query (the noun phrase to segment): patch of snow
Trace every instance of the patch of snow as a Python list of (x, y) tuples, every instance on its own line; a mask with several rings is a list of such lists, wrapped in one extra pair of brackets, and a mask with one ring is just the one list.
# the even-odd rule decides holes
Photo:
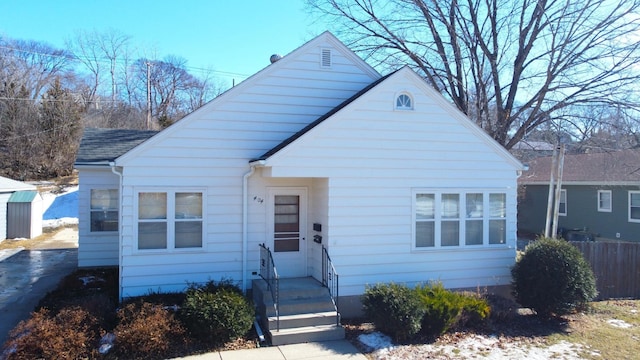
[[(543, 360), (549, 359), (568, 360), (577, 360), (582, 359), (579, 354), (586, 349), (580, 344), (575, 344), (564, 341), (548, 346), (538, 346), (517, 341), (506, 341), (496, 336), (470, 335), (453, 344), (432, 344), (404, 346), (394, 346), (390, 339), (384, 335), (375, 332), (370, 334), (361, 335), (357, 338), (364, 345), (376, 350), (372, 353), (373, 358), (389, 360), (396, 359), (424, 359), (428, 358), (441, 359), (476, 359), (501, 360), (520, 359)], [(599, 356), (599, 353), (591, 353), (595, 356)]]
[(43, 227), (57, 227), (74, 224), (78, 224), (78, 186), (64, 188), (64, 192), (58, 193), (46, 192), (41, 194), (43, 198), (43, 206), (44, 210), (43, 217)]
[(608, 321), (606, 322), (612, 326), (620, 328), (629, 328), (633, 327), (633, 325), (628, 323), (623, 320), (615, 319), (606, 320)]
[(358, 335), (358, 339), (360, 342), (371, 350), (381, 351), (388, 351), (394, 347), (391, 338), (379, 332), (375, 332), (371, 333)]

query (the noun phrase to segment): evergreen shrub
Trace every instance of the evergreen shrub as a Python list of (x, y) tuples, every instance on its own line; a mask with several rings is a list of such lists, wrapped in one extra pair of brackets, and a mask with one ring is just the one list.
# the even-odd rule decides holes
[(593, 271), (578, 249), (566, 241), (546, 238), (540, 238), (527, 248), (524, 254), (511, 270), (512, 278), (513, 294), (516, 300), (524, 307), (530, 308), (542, 317), (561, 316), (586, 307), (587, 303), (596, 297), (597, 291)]

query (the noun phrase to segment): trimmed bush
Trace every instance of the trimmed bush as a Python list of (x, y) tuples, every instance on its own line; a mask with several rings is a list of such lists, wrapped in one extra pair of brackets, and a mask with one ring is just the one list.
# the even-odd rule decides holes
[(10, 338), (5, 345), (5, 354), (0, 354), (0, 358), (4, 355), (7, 360), (18, 359), (74, 359), (97, 358), (97, 341), (100, 330), (95, 317), (85, 310), (77, 307), (62, 309), (54, 316), (50, 316), (50, 312), (43, 308), (33, 313), (30, 319), (20, 322), (16, 328), (11, 331)]
[(391, 336), (398, 341), (402, 341), (410, 338), (420, 331), (424, 310), (416, 292), (404, 285), (392, 284), (378, 284), (374, 286), (367, 286), (362, 300), (364, 313), (373, 322), (377, 329)]
[(443, 334), (453, 327), (468, 325), (477, 325), (486, 319), (490, 312), (490, 308), (485, 300), (474, 294), (453, 292), (445, 289), (442, 283), (436, 282), (422, 286), (418, 286), (415, 290), (421, 302), (425, 312), (422, 322), (422, 331), (427, 334), (435, 336)]
[(514, 297), (523, 307), (532, 308), (539, 316), (549, 317), (555, 315), (560, 316), (585, 307), (597, 294), (595, 280), (592, 270), (577, 248), (562, 240), (540, 238), (528, 247), (524, 254), (511, 270)]
[(187, 291), (185, 300), (180, 311), (180, 317), (187, 329), (196, 337), (218, 344), (233, 340), (246, 334), (251, 328), (255, 318), (254, 310), (251, 302), (246, 299), (238, 288), (223, 281), (219, 286), (210, 282), (202, 286), (190, 285)]
[(175, 318), (174, 314), (160, 306), (145, 302), (134, 302), (126, 305), (117, 311), (117, 315), (119, 322), (114, 331), (116, 337), (114, 349), (115, 354), (121, 357), (140, 359), (164, 359), (171, 355), (178, 355), (185, 344), (177, 342), (184, 337), (185, 331), (180, 322)]

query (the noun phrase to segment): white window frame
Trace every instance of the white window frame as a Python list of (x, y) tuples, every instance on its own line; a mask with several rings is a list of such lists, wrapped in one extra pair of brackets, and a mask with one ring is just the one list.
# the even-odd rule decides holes
[[(207, 244), (207, 240), (205, 236), (207, 233), (206, 225), (207, 196), (206, 189), (202, 188), (166, 188), (139, 188), (134, 191), (134, 213), (133, 232), (134, 240), (133, 248), (136, 253), (146, 254), (151, 253), (197, 252), (201, 252), (206, 251)], [(195, 247), (175, 248), (175, 223), (183, 220), (175, 218), (175, 193), (202, 193), (202, 220), (202, 243), (200, 247)], [(166, 248), (146, 249), (140, 249), (138, 242), (138, 226), (140, 222), (160, 222), (161, 220), (167, 223), (167, 243)], [(159, 219), (156, 221), (149, 219), (139, 219), (139, 193), (165, 193), (167, 197), (166, 219)]]
[[(597, 211), (600, 212), (612, 212), (612, 191), (610, 190), (598, 190), (597, 193)], [(609, 198), (608, 207), (606, 207), (602, 206), (601, 195), (603, 195), (604, 194), (608, 194)]]
[[(560, 196), (560, 200), (558, 203), (558, 215), (561, 216), (567, 216), (568, 210), (568, 205), (567, 190), (565, 189), (561, 189)], [(562, 201), (564, 197), (564, 211), (565, 212), (561, 212), (560, 209), (560, 204), (562, 204), (563, 203)]]
[[(404, 111), (409, 111), (414, 109), (414, 101), (413, 97), (410, 93), (406, 92), (402, 92), (395, 95), (394, 100), (394, 108), (395, 110)], [(405, 97), (408, 98), (409, 104), (409, 106), (400, 106), (399, 107), (398, 102), (401, 97)]]
[[(420, 189), (412, 189), (412, 215), (411, 248), (413, 252), (432, 251), (437, 250), (466, 248), (473, 249), (493, 247), (506, 247), (508, 240), (508, 225), (507, 216), (509, 212), (509, 192), (505, 189), (474, 189), (454, 190), (432, 189)], [(459, 240), (457, 246), (444, 246), (441, 244), (442, 236), (441, 230), (442, 216), (442, 194), (455, 194), (459, 195), (459, 215), (457, 219), (459, 222)], [(466, 213), (467, 208), (466, 203), (466, 194), (482, 194), (483, 206), (482, 222), (483, 240), (483, 244), (466, 244), (466, 222), (469, 218)], [(418, 220), (416, 215), (417, 211), (417, 203), (416, 199), (418, 194), (423, 194), (434, 195), (435, 209), (434, 219), (430, 219)], [(434, 235), (434, 245), (421, 247), (416, 246), (416, 238), (417, 232), (416, 228), (417, 222), (433, 222), (435, 226)], [(490, 231), (489, 225), (491, 220), (505, 220), (506, 241), (503, 243), (497, 243), (491, 244), (489, 239)], [(505, 194), (505, 213), (503, 218), (492, 216), (490, 209), (490, 194)]]
[[(109, 186), (99, 186), (90, 188), (89, 193), (89, 201), (88, 206), (89, 212), (88, 223), (88, 227), (89, 233), (97, 235), (100, 234), (111, 234), (118, 233), (121, 219), (120, 218), (120, 193), (117, 187)], [(91, 203), (94, 190), (115, 190), (117, 194), (118, 203), (116, 208), (104, 209), (107, 211), (116, 212), (117, 224), (116, 230), (110, 231), (96, 231), (92, 230), (91, 218), (91, 214), (95, 212), (101, 211), (97, 209), (93, 209)]]
[[(631, 215), (632, 204), (631, 201), (632, 194), (640, 194), (640, 191), (637, 191), (632, 190), (628, 191), (628, 220), (629, 222), (640, 223), (640, 218), (632, 218)], [(638, 207), (636, 206), (635, 206), (633, 207)]]

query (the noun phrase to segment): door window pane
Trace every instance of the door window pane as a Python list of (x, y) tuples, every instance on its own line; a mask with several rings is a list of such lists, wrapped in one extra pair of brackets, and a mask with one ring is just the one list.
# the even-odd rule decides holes
[(296, 195), (275, 195), (274, 200), (274, 252), (292, 252), (299, 251), (300, 246), (299, 241), (300, 241), (299, 206), (300, 197)]

